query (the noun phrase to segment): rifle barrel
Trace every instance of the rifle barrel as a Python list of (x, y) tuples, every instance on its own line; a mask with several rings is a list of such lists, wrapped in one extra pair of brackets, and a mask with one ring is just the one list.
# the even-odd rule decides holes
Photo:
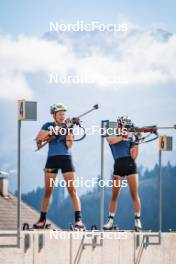
[(78, 116), (77, 118), (80, 118), (84, 116), (93, 111), (98, 109), (98, 105), (94, 105), (96, 106), (93, 106), (93, 108), (86, 112)]
[(175, 125), (171, 127), (157, 127), (157, 129), (176, 129), (176, 125)]
[(172, 125), (174, 126), (163, 127), (151, 126), (137, 127), (135, 127), (131, 129), (132, 133), (133, 131), (136, 132), (134, 131), (139, 132), (145, 132), (143, 133), (148, 132), (157, 132), (157, 130), (159, 130), (166, 129), (164, 130), (171, 129), (176, 129), (176, 125)]

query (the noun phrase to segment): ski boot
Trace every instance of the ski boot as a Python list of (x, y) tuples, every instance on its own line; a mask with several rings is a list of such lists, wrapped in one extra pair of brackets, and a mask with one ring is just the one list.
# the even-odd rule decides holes
[(86, 230), (85, 226), (81, 220), (76, 222), (75, 223), (75, 224), (70, 226), (70, 229), (73, 231), (86, 231)]
[(142, 226), (141, 222), (140, 217), (135, 217), (135, 231), (137, 232), (141, 232), (142, 230)]
[(106, 230), (117, 230), (118, 228), (118, 226), (116, 225), (114, 225), (113, 220), (114, 219), (110, 216), (109, 215), (107, 223), (103, 225), (103, 229)]
[(40, 218), (37, 222), (37, 224), (36, 222), (33, 226), (34, 229), (45, 229), (46, 227), (46, 220), (41, 220)]

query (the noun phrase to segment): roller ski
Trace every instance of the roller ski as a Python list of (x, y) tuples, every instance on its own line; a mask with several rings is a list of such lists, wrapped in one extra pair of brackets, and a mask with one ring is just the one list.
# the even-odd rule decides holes
[(73, 231), (86, 231), (85, 225), (81, 222), (83, 221), (79, 221), (75, 222), (75, 223), (70, 225), (70, 230)]
[(37, 223), (33, 224), (33, 225), (31, 228), (30, 225), (28, 223), (24, 223), (22, 226), (22, 230), (27, 230), (42, 229), (49, 229), (51, 228), (51, 224), (46, 223), (46, 220), (41, 221), (40, 219)]

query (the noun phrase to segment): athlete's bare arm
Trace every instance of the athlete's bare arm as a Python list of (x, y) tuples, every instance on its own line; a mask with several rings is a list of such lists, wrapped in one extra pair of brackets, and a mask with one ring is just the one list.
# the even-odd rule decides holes
[(67, 135), (66, 140), (66, 144), (68, 148), (71, 148), (73, 144), (74, 137), (75, 136), (71, 133)]
[[(131, 157), (134, 161), (137, 157), (139, 153), (139, 145), (137, 144), (133, 146), (130, 151)], [(136, 137), (136, 141), (134, 142), (139, 143), (139, 140), (141, 136), (141, 133), (137, 133)]]
[(128, 141), (128, 139), (127, 139), (122, 136), (117, 136), (119, 137), (108, 137), (107, 140), (110, 145), (118, 143), (122, 141)]
[(134, 161), (137, 157), (139, 153), (139, 147), (140, 146), (136, 145), (135, 146), (131, 148), (130, 152), (131, 156), (131, 157)]
[(37, 135), (36, 140), (39, 141), (46, 141), (49, 137), (50, 136), (49, 131), (41, 130)]

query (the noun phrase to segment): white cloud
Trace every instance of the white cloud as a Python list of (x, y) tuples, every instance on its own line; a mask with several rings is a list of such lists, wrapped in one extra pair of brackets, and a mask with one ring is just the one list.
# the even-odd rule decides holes
[[(21, 36), (15, 39), (9, 36), (0, 35), (0, 98), (5, 99), (15, 99), (25, 97), (32, 98), (32, 90), (26, 78), (26, 73), (32, 73), (45, 72), (49, 77), (49, 73), (54, 72), (64, 76), (69, 73), (73, 72), (79, 76), (87, 76), (91, 79), (95, 79), (95, 84), (100, 87), (117, 89), (117, 85), (109, 85), (104, 78), (106, 76), (119, 76), (128, 80), (127, 89), (131, 85), (153, 85), (176, 80), (176, 75), (175, 71), (176, 65), (176, 38), (175, 34), (165, 39), (161, 32), (143, 31), (139, 29), (130, 29), (128, 33), (105, 34), (101, 33), (101, 40), (98, 32), (93, 32), (92, 46), (86, 48), (89, 52), (88, 57), (85, 48), (85, 37), (75, 38), (73, 34), (65, 37), (66, 41), (60, 44), (56, 41), (50, 41), (41, 38)], [(84, 48), (83, 53), (75, 49), (75, 45), (79, 45)], [(85, 36), (91, 39), (91, 32), (89, 36)]]
[(73, 65), (73, 60), (71, 52), (68, 57), (68, 48), (53, 42), (32, 37), (19, 36), (16, 40), (8, 36), (1, 36), (0, 41), (0, 98), (7, 99), (16, 99), (20, 97), (27, 97), (27, 98), (32, 96), (32, 90), (27, 81), (25, 75), (27, 73), (35, 73), (43, 71), (48, 74), (49, 72), (56, 71), (61, 74), (65, 74), (68, 69), (69, 69), (69, 65)]
[(25, 78), (25, 76), (21, 73), (16, 74), (13, 72), (8, 71), (10, 72), (6, 74), (0, 74), (0, 98), (5, 99), (14, 100), (12, 99), (23, 98), (30, 99), (32, 96), (32, 92)]

